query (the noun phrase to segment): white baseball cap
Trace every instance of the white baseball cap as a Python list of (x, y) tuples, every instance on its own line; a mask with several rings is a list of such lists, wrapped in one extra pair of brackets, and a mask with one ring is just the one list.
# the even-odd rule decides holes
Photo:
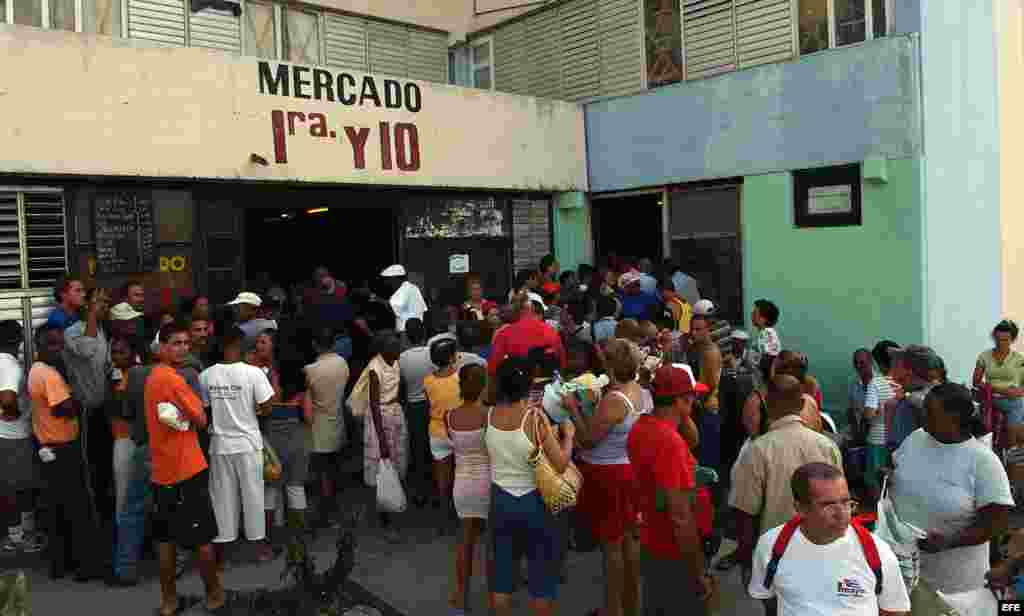
[(710, 315), (715, 312), (716, 308), (713, 302), (708, 299), (702, 299), (693, 306), (693, 315)]
[(407, 275), (405, 268), (399, 264), (395, 264), (384, 269), (381, 273), (381, 277), (403, 277)]
[(246, 304), (258, 307), (262, 306), (262, 301), (258, 294), (251, 292), (240, 292), (233, 301), (229, 302), (229, 305), (233, 305)]
[(750, 339), (750, 335), (746, 331), (737, 329), (732, 332), (730, 336), (733, 339), (743, 341), (747, 341)]

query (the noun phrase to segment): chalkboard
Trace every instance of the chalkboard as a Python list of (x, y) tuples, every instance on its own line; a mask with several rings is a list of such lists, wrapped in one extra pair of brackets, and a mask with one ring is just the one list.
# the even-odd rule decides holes
[(97, 271), (108, 274), (147, 272), (156, 267), (155, 229), (152, 198), (148, 193), (142, 192), (98, 193), (94, 199), (93, 217), (97, 254)]

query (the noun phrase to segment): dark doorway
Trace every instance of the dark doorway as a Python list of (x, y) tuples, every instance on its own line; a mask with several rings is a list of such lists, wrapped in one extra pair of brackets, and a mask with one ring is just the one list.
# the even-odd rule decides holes
[(315, 266), (327, 266), (335, 277), (354, 287), (365, 281), (375, 284), (384, 268), (396, 262), (395, 247), (395, 217), (392, 209), (382, 207), (373, 209), (333, 208), (317, 212), (320, 207), (314, 200), (300, 208), (254, 208), (246, 210), (246, 269), (250, 282), (266, 276), (270, 280), (287, 288), (296, 283), (307, 283)]
[(645, 194), (606, 198), (594, 198), (593, 203), (593, 228), (598, 259), (614, 255), (621, 257), (651, 258), (657, 263), (663, 259), (662, 200), (662, 193)]

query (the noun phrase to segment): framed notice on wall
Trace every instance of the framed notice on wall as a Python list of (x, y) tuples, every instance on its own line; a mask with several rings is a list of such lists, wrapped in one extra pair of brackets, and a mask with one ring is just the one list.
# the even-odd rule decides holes
[(861, 198), (861, 170), (859, 164), (847, 165), (797, 171), (793, 173), (794, 199), (794, 219), (797, 227), (815, 227), (858, 226), (862, 224)]
[(153, 208), (151, 193), (147, 191), (124, 191), (95, 194), (93, 205), (93, 218), (96, 247), (96, 268), (98, 274), (117, 274), (146, 272), (155, 268), (157, 262)]

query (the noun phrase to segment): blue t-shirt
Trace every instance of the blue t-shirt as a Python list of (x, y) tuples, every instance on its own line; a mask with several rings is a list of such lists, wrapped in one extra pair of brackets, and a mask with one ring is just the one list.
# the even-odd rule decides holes
[(62, 306), (56, 306), (49, 314), (47, 320), (47, 326), (56, 326), (63, 330), (69, 327), (81, 319), (77, 314), (69, 314), (64, 310)]
[(647, 319), (651, 312), (651, 307), (660, 305), (660, 299), (654, 294), (642, 291), (636, 295), (628, 295), (621, 293), (617, 296), (622, 304), (622, 317), (634, 319), (639, 321)]

